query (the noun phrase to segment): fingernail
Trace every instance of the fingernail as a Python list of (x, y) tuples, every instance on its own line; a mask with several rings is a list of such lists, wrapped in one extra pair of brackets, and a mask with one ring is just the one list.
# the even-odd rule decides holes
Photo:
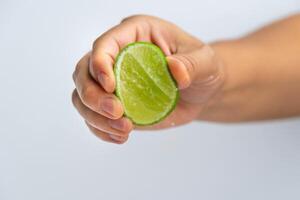
[(106, 76), (108, 75), (102, 72), (100, 72), (98, 76), (98, 80), (100, 84), (104, 87), (105, 87), (108, 82), (109, 78), (110, 77)]
[(191, 82), (189, 74), (187, 69), (183, 62), (179, 59), (174, 56), (169, 56), (171, 57), (167, 57), (168, 63), (171, 68), (171, 72), (173, 73), (175, 79), (176, 79), (178, 86), (179, 89), (183, 89), (187, 88), (190, 84)]
[(101, 105), (101, 109), (105, 112), (112, 116), (115, 116), (114, 110), (115, 112), (115, 106), (118, 104), (116, 100), (110, 97), (106, 97), (108, 98), (104, 99)]
[(108, 122), (110, 126), (114, 129), (122, 131), (126, 130), (125, 129), (125, 120), (124, 122), (121, 118), (120, 120), (109, 120), (109, 122)]

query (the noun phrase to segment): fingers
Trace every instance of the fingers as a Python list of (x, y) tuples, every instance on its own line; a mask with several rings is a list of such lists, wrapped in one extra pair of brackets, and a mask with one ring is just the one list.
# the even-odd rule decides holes
[(170, 70), (174, 77), (177, 82), (178, 86), (181, 90), (181, 99), (185, 102), (196, 104), (200, 105), (206, 103), (211, 97), (217, 93), (224, 83), (225, 79), (225, 72), (224, 67), (213, 51), (209, 45), (203, 45), (202, 47), (184, 52), (180, 52), (167, 58)]
[(100, 83), (106, 92), (111, 93), (115, 90), (115, 80), (113, 70), (113, 65), (117, 55), (121, 49), (128, 44), (133, 42), (142, 41), (151, 42), (159, 46), (166, 55), (171, 55), (175, 48), (175, 39), (174, 35), (176, 35), (173, 30), (177, 30), (174, 26), (167, 22), (154, 17), (142, 15), (135, 15), (137, 16), (132, 16), (125, 19), (118, 25), (114, 27), (102, 35), (94, 42), (91, 56), (90, 67), (90, 72), (94, 79), (95, 80)]
[(75, 89), (72, 95), (72, 100), (75, 107), (78, 111), (80, 115), (84, 118), (87, 124), (91, 131), (97, 135), (97, 136), (106, 141), (110, 141), (110, 139), (112, 139), (116, 141), (123, 141), (125, 142), (128, 138), (129, 133), (130, 133), (133, 128), (133, 126), (131, 121), (124, 117), (115, 120), (107, 118), (91, 110), (82, 103), (76, 90)]
[(77, 91), (74, 91), (73, 96), (73, 103), (76, 108), (80, 114), (89, 124), (98, 129), (105, 132), (114, 134), (115, 135), (121, 135), (127, 134), (131, 131), (132, 127), (131, 121), (123, 117), (116, 120), (110, 119), (98, 114), (87, 107), (82, 103), (78, 95)]
[(80, 114), (85, 120), (88, 125), (89, 129), (97, 136), (105, 141), (112, 142), (120, 144), (125, 142), (128, 138), (129, 133), (133, 128), (133, 124), (128, 118), (122, 117), (123, 113), (123, 108), (120, 101), (112, 94), (110, 94), (104, 91), (99, 84), (96, 83), (92, 78), (89, 73), (88, 66), (89, 58), (90, 54), (88, 54), (82, 58), (77, 65), (74, 73), (73, 74), (73, 78), (77, 89), (73, 91), (72, 100), (74, 105)]
[(129, 21), (127, 21), (111, 29), (102, 35), (94, 42), (93, 47), (91, 58), (90, 67), (90, 71), (94, 79), (100, 83), (107, 93), (112, 93), (115, 88), (115, 80), (113, 71), (113, 67), (114, 61), (119, 51), (126, 45), (133, 42), (138, 41), (150, 41), (150, 34), (147, 34), (149, 28), (146, 23), (132, 23)]
[(128, 139), (128, 136), (124, 136), (124, 137), (112, 135), (109, 134), (99, 130), (95, 128), (86, 122), (86, 124), (90, 131), (93, 133), (99, 138), (104, 141), (114, 143), (121, 144), (125, 143)]
[(172, 74), (172, 75), (176, 81), (179, 89), (183, 89), (187, 88), (190, 84), (191, 83), (191, 79), (187, 69), (183, 62), (182, 62), (179, 60), (174, 56), (169, 56), (171, 57), (167, 57), (167, 60), (169, 68)]
[(77, 65), (73, 77), (79, 97), (84, 105), (95, 112), (112, 119), (116, 119), (120, 118), (123, 114), (123, 108), (121, 103), (115, 95), (106, 93), (92, 78), (89, 73), (88, 68), (89, 54), (88, 54), (82, 58)]
[(216, 60), (213, 50), (209, 46), (205, 45), (200, 48), (192, 51), (179, 53), (167, 57), (169, 68), (173, 76), (177, 82), (179, 88), (182, 89), (188, 88), (192, 83), (200, 83), (205, 81), (212, 77), (211, 76), (215, 75), (217, 71), (218, 63), (216, 63), (217, 59)]

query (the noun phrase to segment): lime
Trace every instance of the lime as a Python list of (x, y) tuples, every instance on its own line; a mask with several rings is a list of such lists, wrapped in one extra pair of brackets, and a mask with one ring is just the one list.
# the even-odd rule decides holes
[(137, 125), (148, 125), (156, 123), (162, 120), (175, 108), (179, 95), (177, 85), (169, 71), (165, 56), (159, 47), (153, 44), (145, 42), (136, 42), (128, 45), (119, 52), (114, 67), (114, 71), (116, 79), (116, 94), (124, 107), (125, 115)]

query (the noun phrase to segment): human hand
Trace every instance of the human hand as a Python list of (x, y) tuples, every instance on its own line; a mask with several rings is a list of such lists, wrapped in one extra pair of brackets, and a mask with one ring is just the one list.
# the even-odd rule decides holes
[[(155, 17), (141, 15), (129, 17), (125, 19), (118, 25), (114, 27), (102, 35), (94, 42), (92, 51), (85, 55), (77, 64), (73, 77), (76, 87), (73, 93), (72, 98), (74, 105), (80, 114), (85, 120), (87, 125), (92, 132), (105, 141), (117, 143), (124, 143), (128, 138), (129, 134), (133, 128), (140, 129), (160, 129), (185, 124), (192, 121), (198, 117), (202, 109), (211, 102), (213, 96), (217, 94), (224, 81), (224, 73), (223, 64), (210, 46), (203, 43), (171, 23)], [(167, 58), (169, 68), (180, 90), (180, 98), (174, 111), (165, 119), (159, 123), (152, 126), (140, 127), (134, 126), (130, 120), (122, 115), (124, 111), (121, 103), (113, 93), (115, 89), (115, 79), (113, 71), (113, 67), (114, 61), (119, 51), (128, 44), (137, 41), (141, 41), (152, 42), (161, 48)]]

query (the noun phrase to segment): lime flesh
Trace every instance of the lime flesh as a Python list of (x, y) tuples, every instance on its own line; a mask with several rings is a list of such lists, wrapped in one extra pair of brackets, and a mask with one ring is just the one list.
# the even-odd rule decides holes
[(150, 125), (161, 121), (175, 108), (178, 98), (178, 91), (176, 83), (168, 70), (167, 62), (163, 53), (160, 48), (153, 44), (145, 42), (136, 42), (128, 45), (123, 49), (120, 52), (117, 57), (114, 67), (114, 71), (116, 78), (116, 94), (124, 107), (125, 115), (137, 125)]

